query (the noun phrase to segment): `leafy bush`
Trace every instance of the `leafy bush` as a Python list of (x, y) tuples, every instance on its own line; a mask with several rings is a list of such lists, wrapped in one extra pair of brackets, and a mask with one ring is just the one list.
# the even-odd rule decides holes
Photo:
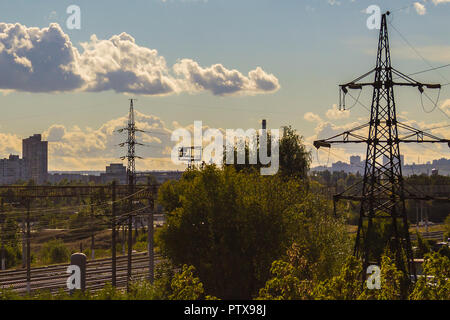
[(70, 257), (70, 251), (61, 240), (52, 240), (45, 243), (40, 251), (40, 257), (42, 262), (46, 264), (64, 263), (69, 261)]
[(194, 276), (195, 268), (192, 266), (183, 265), (182, 273), (176, 274), (172, 280), (171, 286), (173, 291), (172, 296), (171, 294), (170, 299), (175, 300), (196, 300), (200, 299), (204, 297), (204, 291), (203, 284), (201, 283), (199, 278)]
[(413, 300), (450, 300), (450, 259), (437, 253), (430, 253), (425, 256), (425, 259), (423, 269), (423, 276), (420, 277), (415, 285), (410, 297)]
[(22, 253), (18, 246), (13, 246), (5, 245), (5, 251), (6, 269), (11, 268), (17, 266), (21, 261), (22, 257)]

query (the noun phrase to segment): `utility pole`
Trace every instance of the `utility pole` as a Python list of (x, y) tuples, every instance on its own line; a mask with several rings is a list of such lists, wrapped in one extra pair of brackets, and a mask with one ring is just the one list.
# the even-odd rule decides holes
[(95, 226), (94, 213), (94, 209), (92, 200), (92, 196), (91, 198), (91, 202), (90, 206), (91, 212), (91, 221), (92, 227), (91, 225), (92, 230), (91, 231), (91, 259), (94, 260), (95, 260)]
[(416, 232), (419, 233), (419, 212), (417, 200), (416, 202)]
[(111, 221), (112, 223), (111, 227), (112, 231), (112, 244), (111, 248), (112, 254), (112, 286), (116, 288), (116, 182), (117, 181), (113, 180), (112, 185), (112, 217)]
[[(410, 276), (416, 276), (405, 206), (405, 199), (431, 199), (429, 197), (409, 191), (405, 186), (402, 173), (399, 143), (445, 143), (450, 145), (450, 140), (440, 138), (397, 121), (394, 93), (394, 86), (404, 86), (417, 87), (422, 94), (425, 87), (431, 89), (440, 89), (441, 85), (420, 83), (392, 67), (390, 54), (387, 23), (387, 11), (382, 17), (377, 54), (376, 67), (363, 75), (348, 83), (339, 86), (344, 95), (345, 106), (345, 94), (351, 89), (361, 89), (365, 86), (373, 87), (372, 103), (369, 122), (345, 132), (323, 140), (318, 140), (313, 143), (316, 148), (325, 147), (330, 148), (333, 143), (363, 143), (367, 144), (364, 176), (360, 186), (355, 185), (344, 191), (333, 196), (335, 201), (342, 199), (356, 201), (360, 201), (360, 215), (357, 234), (354, 249), (354, 256), (362, 258), (364, 269), (362, 275), (366, 274), (367, 267), (372, 263), (380, 264), (380, 258), (369, 243), (375, 236), (373, 222), (377, 219), (391, 220), (391, 232), (390, 245), (396, 260), (397, 267), (404, 273), (406, 281), (411, 281)], [(374, 82), (369, 82), (360, 81), (374, 72)], [(393, 74), (404, 81), (394, 83)], [(407, 133), (403, 137), (399, 136), (399, 128)], [(360, 133), (361, 130), (368, 130), (368, 136), (363, 136), (367, 133)], [(384, 164), (383, 157), (389, 160)]]
[(125, 245), (126, 233), (126, 229), (125, 224), (122, 224), (122, 232), (121, 241), (122, 251), (122, 255), (125, 255)]
[(127, 275), (127, 290), (129, 290), (130, 283), (132, 276), (132, 257), (133, 237), (132, 233), (133, 215), (133, 196), (136, 182), (135, 159), (139, 157), (135, 153), (135, 145), (143, 145), (135, 141), (137, 140), (135, 136), (136, 132), (142, 132), (142, 130), (137, 129), (135, 124), (134, 113), (134, 108), (133, 103), (136, 99), (130, 99), (130, 104), (128, 122), (127, 127), (117, 130), (120, 132), (127, 131), (127, 140), (118, 145), (122, 147), (126, 145), (128, 148), (127, 155), (120, 158), (123, 160), (127, 159), (127, 179), (129, 191), (129, 204), (128, 208), (129, 212), (128, 223), (128, 252)]
[(26, 269), (27, 275), (27, 293), (31, 293), (31, 242), (30, 211), (31, 201), (29, 198), (26, 203), (27, 209), (26, 230), (26, 263), (27, 261), (26, 265), (27, 271)]
[(148, 201), (149, 201), (148, 227), (148, 245), (149, 265), (149, 279), (150, 283), (153, 283), (154, 279), (154, 195), (153, 188), (151, 184), (150, 177), (148, 177), (148, 182), (147, 180), (148, 187), (151, 192), (151, 196)]
[(0, 256), (1, 262), (1, 266), (0, 264), (1, 270), (6, 270), (5, 251), (5, 238), (4, 240), (5, 235), (5, 231), (6, 217), (4, 213), (4, 200), (2, 197), (1, 201), (1, 205), (0, 210), (2, 219), (1, 223), (2, 223), (1, 245), (1, 258)]
[(26, 232), (25, 227), (26, 229), (24, 216), (22, 216), (22, 221), (21, 225), (22, 233), (22, 268), (26, 268)]

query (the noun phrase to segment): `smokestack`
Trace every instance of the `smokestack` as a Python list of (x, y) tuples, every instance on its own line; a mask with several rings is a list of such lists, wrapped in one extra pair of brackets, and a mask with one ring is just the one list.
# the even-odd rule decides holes
[(262, 122), (262, 130), (266, 130), (266, 119), (263, 119)]

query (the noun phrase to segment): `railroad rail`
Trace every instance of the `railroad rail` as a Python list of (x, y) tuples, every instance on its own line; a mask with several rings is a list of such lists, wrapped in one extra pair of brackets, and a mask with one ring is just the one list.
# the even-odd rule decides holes
[[(66, 271), (69, 263), (32, 268), (30, 287), (31, 292), (35, 292), (39, 290), (48, 290), (51, 292), (56, 292), (62, 290), (67, 291), (66, 282), (69, 275)], [(86, 278), (86, 290), (95, 291), (103, 288), (107, 282), (111, 283), (112, 269), (112, 258), (105, 258), (103, 259), (91, 260), (87, 261)], [(27, 269), (16, 269), (14, 270), (8, 270), (0, 271), (0, 288), (9, 288), (19, 293), (27, 293)], [(137, 253), (133, 254), (132, 259), (133, 264), (132, 271), (132, 279), (139, 279), (148, 277), (149, 273), (148, 254), (146, 253)], [(126, 287), (127, 283), (127, 255), (117, 257), (116, 276), (116, 287)], [(161, 261), (161, 255), (155, 255), (155, 265)]]

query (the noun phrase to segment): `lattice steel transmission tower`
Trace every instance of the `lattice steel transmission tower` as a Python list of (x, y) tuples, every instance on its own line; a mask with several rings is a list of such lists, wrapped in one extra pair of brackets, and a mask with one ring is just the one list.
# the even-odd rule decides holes
[(129, 204), (128, 211), (129, 209), (128, 226), (128, 242), (127, 240), (128, 250), (127, 280), (127, 287), (128, 289), (131, 280), (132, 274), (132, 255), (133, 239), (132, 234), (133, 214), (132, 216), (133, 208), (133, 195), (135, 191), (136, 180), (135, 159), (138, 158), (143, 159), (136, 155), (135, 148), (136, 145), (143, 145), (136, 141), (136, 132), (143, 132), (143, 130), (138, 129), (135, 124), (134, 113), (134, 109), (133, 102), (137, 99), (130, 99), (130, 106), (129, 110), (128, 123), (126, 127), (118, 130), (118, 132), (127, 132), (127, 140), (124, 142), (118, 145), (122, 147), (127, 146), (128, 150), (126, 156), (121, 157), (122, 161), (123, 160), (127, 159), (127, 183), (129, 187)]
[[(380, 219), (387, 219), (391, 221), (390, 228), (391, 235), (387, 243), (396, 261), (398, 268), (403, 271), (409, 280), (416, 275), (405, 207), (405, 200), (409, 199), (422, 200), (428, 200), (433, 199), (417, 192), (411, 191), (405, 185), (402, 174), (401, 157), (399, 143), (446, 143), (450, 146), (450, 140), (440, 138), (397, 121), (394, 93), (394, 86), (406, 86), (417, 87), (422, 94), (425, 88), (440, 89), (440, 84), (429, 84), (421, 83), (398, 71), (391, 66), (391, 61), (386, 17), (389, 12), (382, 15), (377, 54), (376, 67), (358, 78), (348, 83), (340, 85), (340, 93), (347, 94), (349, 89), (361, 89), (365, 86), (373, 86), (373, 91), (369, 122), (365, 124), (327, 139), (314, 141), (315, 148), (326, 147), (330, 148), (332, 143), (366, 143), (367, 147), (364, 174), (363, 180), (341, 193), (334, 196), (335, 201), (342, 199), (360, 201), (360, 215), (354, 250), (354, 255), (362, 259), (365, 275), (368, 265), (373, 263), (380, 264), (380, 250), (374, 247), (375, 231), (374, 221)], [(366, 82), (360, 81), (374, 72), (374, 82)], [(399, 136), (399, 130), (401, 131), (404, 136)], [(401, 79), (402, 83), (395, 80)]]

